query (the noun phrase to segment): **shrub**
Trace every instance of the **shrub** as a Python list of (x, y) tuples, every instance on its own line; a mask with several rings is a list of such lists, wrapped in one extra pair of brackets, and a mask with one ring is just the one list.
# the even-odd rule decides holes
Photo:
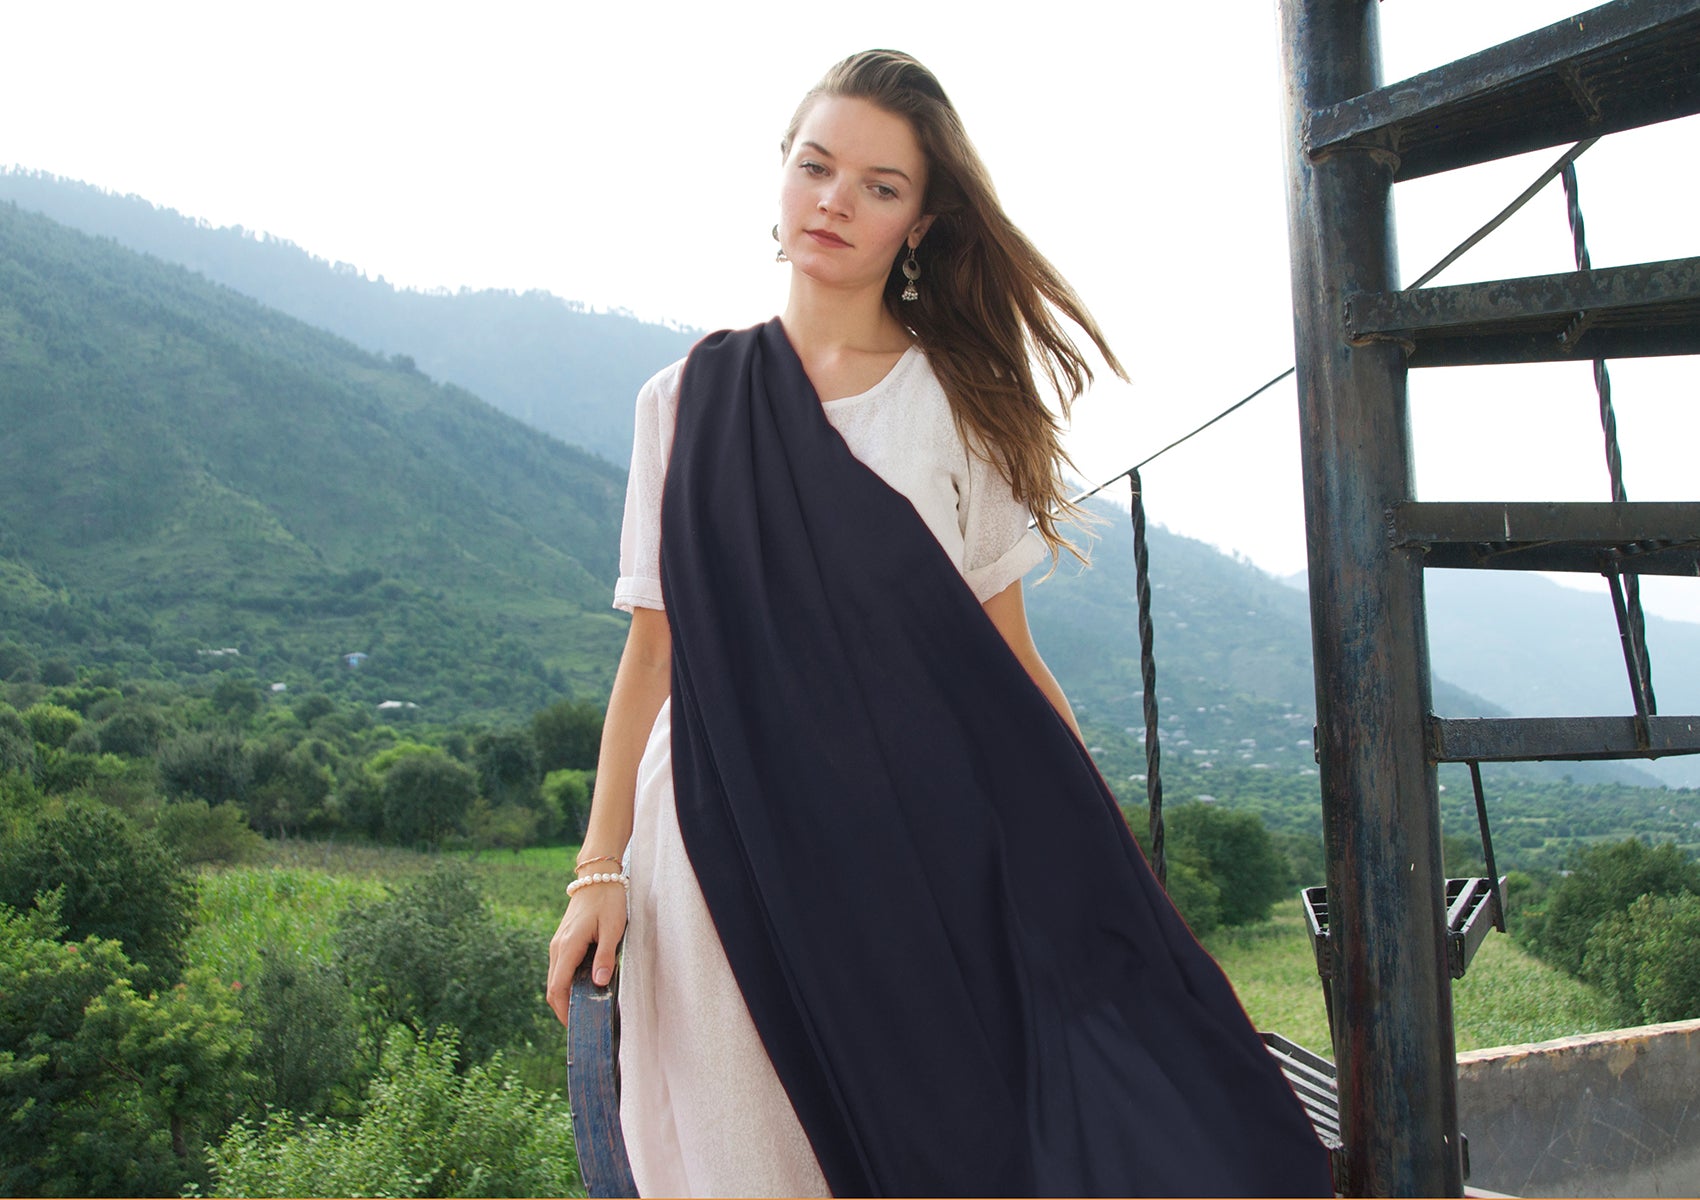
[(38, 893), (60, 892), (59, 917), (74, 940), (92, 936), (119, 942), (131, 960), (152, 970), (155, 983), (175, 980), (183, 964), (183, 948), (194, 910), (193, 880), (154, 835), (141, 830), (119, 811), (81, 800), (55, 800), (9, 824), (0, 835), (0, 902), (22, 911), (32, 906)]
[(153, 831), (181, 862), (189, 865), (208, 864), (238, 864), (254, 858), (263, 847), (263, 839), (250, 828), (241, 809), (231, 803), (209, 806), (204, 800), (197, 799), (170, 803), (160, 807)]
[(485, 1060), (498, 1049), (536, 1035), (544, 1011), (537, 984), (545, 969), (534, 937), (498, 921), (465, 873), (444, 866), (410, 882), (378, 902), (351, 904), (338, 935), (338, 948), (346, 970), (357, 989), (386, 1021), (404, 1024), (425, 1037), (449, 1025), (460, 1031), (462, 1050), (471, 1061)]
[(366, 1111), (352, 1124), (321, 1122), (301, 1127), (281, 1113), (262, 1126), (236, 1125), (212, 1155), (219, 1194), (246, 1196), (560, 1196), (580, 1193), (569, 1110), (554, 1097), (531, 1092), (504, 1071), (499, 1060), (457, 1074), (453, 1034), (422, 1041), (398, 1031), (388, 1039)]

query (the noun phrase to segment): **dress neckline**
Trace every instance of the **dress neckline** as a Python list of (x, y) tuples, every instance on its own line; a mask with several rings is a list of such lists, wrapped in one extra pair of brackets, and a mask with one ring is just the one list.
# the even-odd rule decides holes
[(881, 378), (868, 388), (860, 392), (830, 400), (819, 401), (823, 409), (868, 399), (885, 390), (891, 385), (912, 357), (920, 353), (920, 347), (916, 344), (911, 344)]

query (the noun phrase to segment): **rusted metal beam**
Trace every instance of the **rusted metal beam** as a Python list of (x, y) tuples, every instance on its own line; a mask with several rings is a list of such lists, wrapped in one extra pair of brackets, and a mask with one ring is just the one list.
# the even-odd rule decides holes
[(1700, 353), (1700, 257), (1436, 288), (1355, 294), (1347, 299), (1346, 327), (1355, 339), (1389, 338), (1408, 345), (1412, 367), (1543, 361), (1583, 361), (1603, 357), (1638, 357)]
[(1459, 719), (1432, 717), (1429, 723), (1430, 757), (1436, 762), (1499, 761), (1579, 761), (1645, 758), (1700, 753), (1700, 716), (1650, 716), (1645, 719), (1645, 737), (1641, 732), (1642, 720), (1631, 716), (1608, 717), (1470, 718)]
[(1391, 547), (1423, 550), (1425, 565), (1432, 568), (1472, 568), (1700, 576), (1700, 502), (1518, 502), (1408, 502), (1394, 505), (1387, 514), (1387, 535)]
[(1330, 924), (1334, 1032), (1345, 1170), (1335, 1185), (1347, 1195), (1461, 1195), (1462, 1160), (1456, 1115), (1456, 1077), (1436, 780), (1424, 740), (1430, 693), (1420, 557), (1388, 546), (1383, 514), (1413, 496), (1404, 350), (1392, 342), (1352, 343), (1342, 322), (1347, 295), (1393, 290), (1397, 276), (1390, 211), (1394, 160), (1371, 146), (1312, 157), (1302, 143), (1312, 113), (1374, 90), (1380, 81), (1376, 0), (1282, 0), (1291, 267)]
[(1700, 112), (1700, 0), (1617, 0), (1444, 66), (1321, 108), (1308, 118), (1303, 132), (1305, 152), (1316, 158), (1348, 146), (1369, 147), (1397, 156), (1396, 179), (1404, 180)]

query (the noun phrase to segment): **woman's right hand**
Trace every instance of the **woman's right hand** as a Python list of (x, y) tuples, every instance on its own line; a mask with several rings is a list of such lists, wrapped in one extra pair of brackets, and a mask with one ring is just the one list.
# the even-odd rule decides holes
[(568, 1003), (574, 974), (592, 945), (597, 948), (592, 968), (592, 980), (598, 986), (606, 986), (612, 977), (618, 948), (626, 926), (626, 888), (618, 883), (598, 883), (579, 889), (571, 899), (551, 941), (546, 991), (546, 1001), (564, 1026), (568, 1021)]

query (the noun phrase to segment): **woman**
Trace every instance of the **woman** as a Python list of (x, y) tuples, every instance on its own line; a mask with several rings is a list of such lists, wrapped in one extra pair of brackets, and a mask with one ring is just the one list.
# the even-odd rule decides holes
[(640, 1193), (705, 1195), (1303, 1193), (1329, 1189), (1324, 1152), (1225, 982), (1158, 888), (1080, 740), (1073, 715), (1028, 635), (1019, 578), (1063, 541), (1062, 453), (1029, 364), (1037, 356), (1065, 411), (1091, 373), (1050, 312), (1060, 310), (1119, 368), (1085, 308), (1001, 212), (984, 170), (938, 82), (907, 55), (874, 50), (843, 61), (803, 100), (785, 136), (777, 239), (792, 282), (782, 317), (756, 329), (712, 336), (642, 389), (616, 599), (634, 617), (609, 704), (593, 811), (566, 913), (552, 943), (548, 999), (564, 1022), (571, 971), (594, 943), (593, 979), (607, 982), (622, 935), (622, 1124)]

